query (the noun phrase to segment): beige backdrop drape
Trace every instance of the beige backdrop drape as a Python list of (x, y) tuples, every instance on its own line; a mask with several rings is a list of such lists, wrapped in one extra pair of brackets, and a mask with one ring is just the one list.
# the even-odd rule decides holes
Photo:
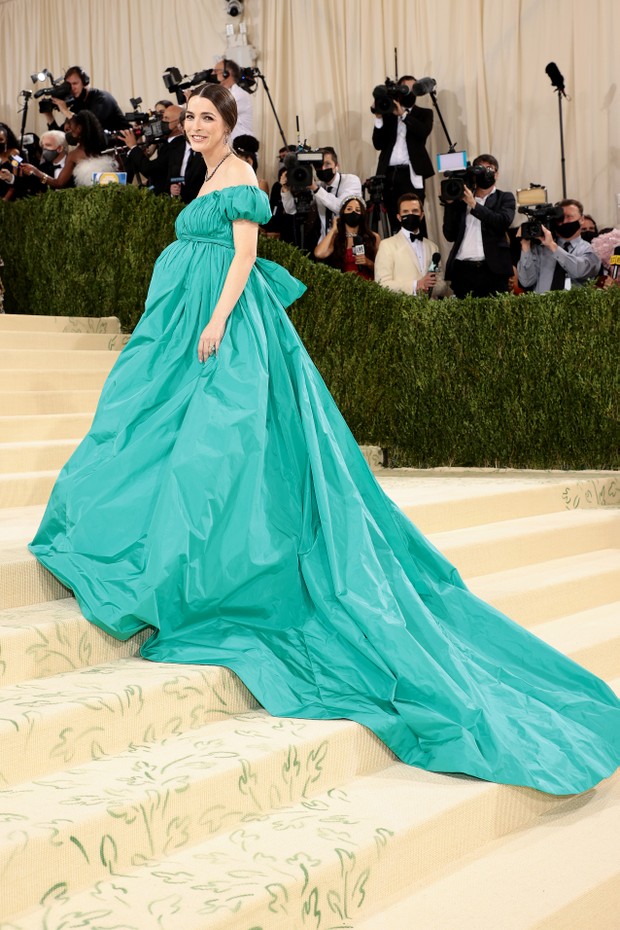
[[(618, 0), (412, 0), (245, 0), (245, 23), (289, 141), (297, 141), (294, 116), (299, 115), (301, 138), (316, 146), (334, 144), (343, 169), (368, 178), (376, 169), (376, 154), (372, 146), (371, 88), (394, 73), (394, 47), (398, 48), (399, 72), (433, 76), (438, 81), (438, 100), (451, 137), (472, 156), (489, 151), (499, 157), (502, 189), (514, 189), (534, 182), (546, 184), (552, 201), (562, 194), (557, 98), (543, 69), (554, 60), (565, 77), (570, 100), (564, 103), (567, 187), (569, 196), (579, 197), (602, 226), (619, 222), (620, 160), (617, 24)], [(166, 95), (160, 73), (172, 64), (188, 74), (212, 65), (226, 48), (226, 14), (223, 0), (0, 0), (0, 118), (19, 130), (19, 90), (32, 88), (30, 73), (47, 66), (56, 76), (71, 64), (80, 64), (90, 73), (93, 85), (110, 90), (127, 110), (130, 97), (141, 96), (147, 106)], [(263, 88), (260, 84), (254, 99), (256, 132), (261, 141), (261, 172), (272, 181), (280, 137)], [(448, 149), (438, 118), (428, 145), (433, 156)], [(45, 125), (32, 104), (26, 129), (41, 131)], [(429, 202), (431, 231), (436, 230), (440, 209), (433, 197)]]

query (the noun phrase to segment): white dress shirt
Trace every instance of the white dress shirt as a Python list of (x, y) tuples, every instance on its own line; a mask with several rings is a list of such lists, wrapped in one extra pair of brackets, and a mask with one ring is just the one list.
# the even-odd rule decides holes
[[(422, 239), (411, 239), (410, 233), (402, 226), (399, 234), (403, 235), (409, 247), (412, 249), (416, 256), (420, 269), (425, 269), (425, 253), (423, 241)], [(417, 295), (417, 279), (413, 284), (412, 294)], [(424, 270), (423, 275), (426, 273)]]
[[(405, 165), (409, 166), (412, 189), (424, 189), (424, 180), (422, 176), (415, 173), (409, 159), (409, 155), (406, 143), (406, 137), (407, 129), (405, 121), (407, 113), (402, 116), (397, 118), (397, 137), (389, 159), (389, 166), (393, 167), (401, 165)], [(383, 128), (383, 118), (378, 116), (375, 120), (375, 128)]]
[[(319, 241), (323, 239), (327, 231), (326, 215), (328, 210), (332, 215), (338, 214), (342, 203), (345, 198), (353, 195), (362, 197), (362, 188), (360, 178), (352, 174), (341, 174), (337, 172), (329, 184), (320, 183), (314, 195), (321, 226), (321, 231)], [(290, 191), (282, 191), (282, 203), (286, 214), (293, 214), (297, 212), (294, 198)]]
[(233, 84), (230, 88), (237, 104), (237, 109), (238, 115), (237, 122), (230, 135), (230, 141), (241, 135), (247, 134), (254, 135), (253, 126), (253, 108), (251, 96), (237, 84)]
[[(465, 232), (460, 247), (456, 256), (456, 260), (465, 261), (484, 261), (485, 257), (482, 238), (481, 225), (481, 221), (471, 214), (471, 208), (468, 207)], [(478, 204), (484, 205), (488, 197), (495, 191), (495, 186), (483, 197), (474, 197)]]

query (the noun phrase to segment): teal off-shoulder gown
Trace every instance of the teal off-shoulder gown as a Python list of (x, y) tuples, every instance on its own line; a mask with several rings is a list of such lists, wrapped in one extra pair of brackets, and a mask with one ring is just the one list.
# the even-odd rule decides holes
[(153, 661), (222, 665), (234, 670), (266, 710), (281, 716), (352, 719), (370, 728), (405, 762), (434, 771), (460, 773), (560, 794), (582, 792), (613, 772), (620, 761), (620, 703), (607, 685), (468, 592), (457, 571), (382, 492), (285, 311), (305, 288), (278, 265), (259, 258), (230, 317), (219, 353), (202, 365), (197, 359), (197, 342), (220, 293), (233, 255), (232, 222), (241, 218), (264, 224), (271, 215), (265, 194), (246, 184), (213, 192), (190, 203), (177, 218), (177, 238), (157, 259), (143, 317), (106, 381), (91, 430), (61, 472), (30, 551), (75, 594), (85, 617), (121, 640), (147, 627), (153, 631), (141, 654)]

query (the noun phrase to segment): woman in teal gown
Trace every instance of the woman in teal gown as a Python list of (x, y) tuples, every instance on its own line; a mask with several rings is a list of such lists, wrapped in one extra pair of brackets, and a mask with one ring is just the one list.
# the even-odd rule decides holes
[(370, 728), (405, 762), (438, 772), (460, 773), (560, 794), (583, 792), (614, 771), (620, 760), (620, 703), (604, 683), (471, 594), (457, 572), (383, 493), (284, 310), (305, 288), (278, 265), (256, 258), (257, 225), (269, 221), (269, 206), (248, 165), (228, 156), (227, 135), (236, 120), (234, 98), (223, 88), (211, 85), (189, 101), (186, 131), (192, 147), (204, 155), (208, 170), (202, 194), (177, 219), (177, 237), (156, 262), (144, 315), (105, 384), (91, 430), (61, 472), (30, 551), (73, 591), (86, 618), (121, 640), (147, 627), (153, 632), (140, 651), (150, 661), (224, 665), (233, 670), (266, 709), (275, 715), (325, 719), (350, 718)]

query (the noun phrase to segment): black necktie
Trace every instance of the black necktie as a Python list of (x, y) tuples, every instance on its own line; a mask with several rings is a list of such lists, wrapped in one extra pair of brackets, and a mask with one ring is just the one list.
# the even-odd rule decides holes
[[(566, 272), (564, 268), (556, 261), (555, 267), (551, 284), (550, 290), (564, 290), (565, 286)], [(559, 247), (568, 252), (573, 251), (569, 242), (565, 242)]]
[[(333, 216), (333, 212), (327, 207), (325, 217), (325, 230), (327, 234), (331, 225), (332, 220)], [(333, 189), (332, 185), (326, 187), (327, 193), (331, 193)]]

